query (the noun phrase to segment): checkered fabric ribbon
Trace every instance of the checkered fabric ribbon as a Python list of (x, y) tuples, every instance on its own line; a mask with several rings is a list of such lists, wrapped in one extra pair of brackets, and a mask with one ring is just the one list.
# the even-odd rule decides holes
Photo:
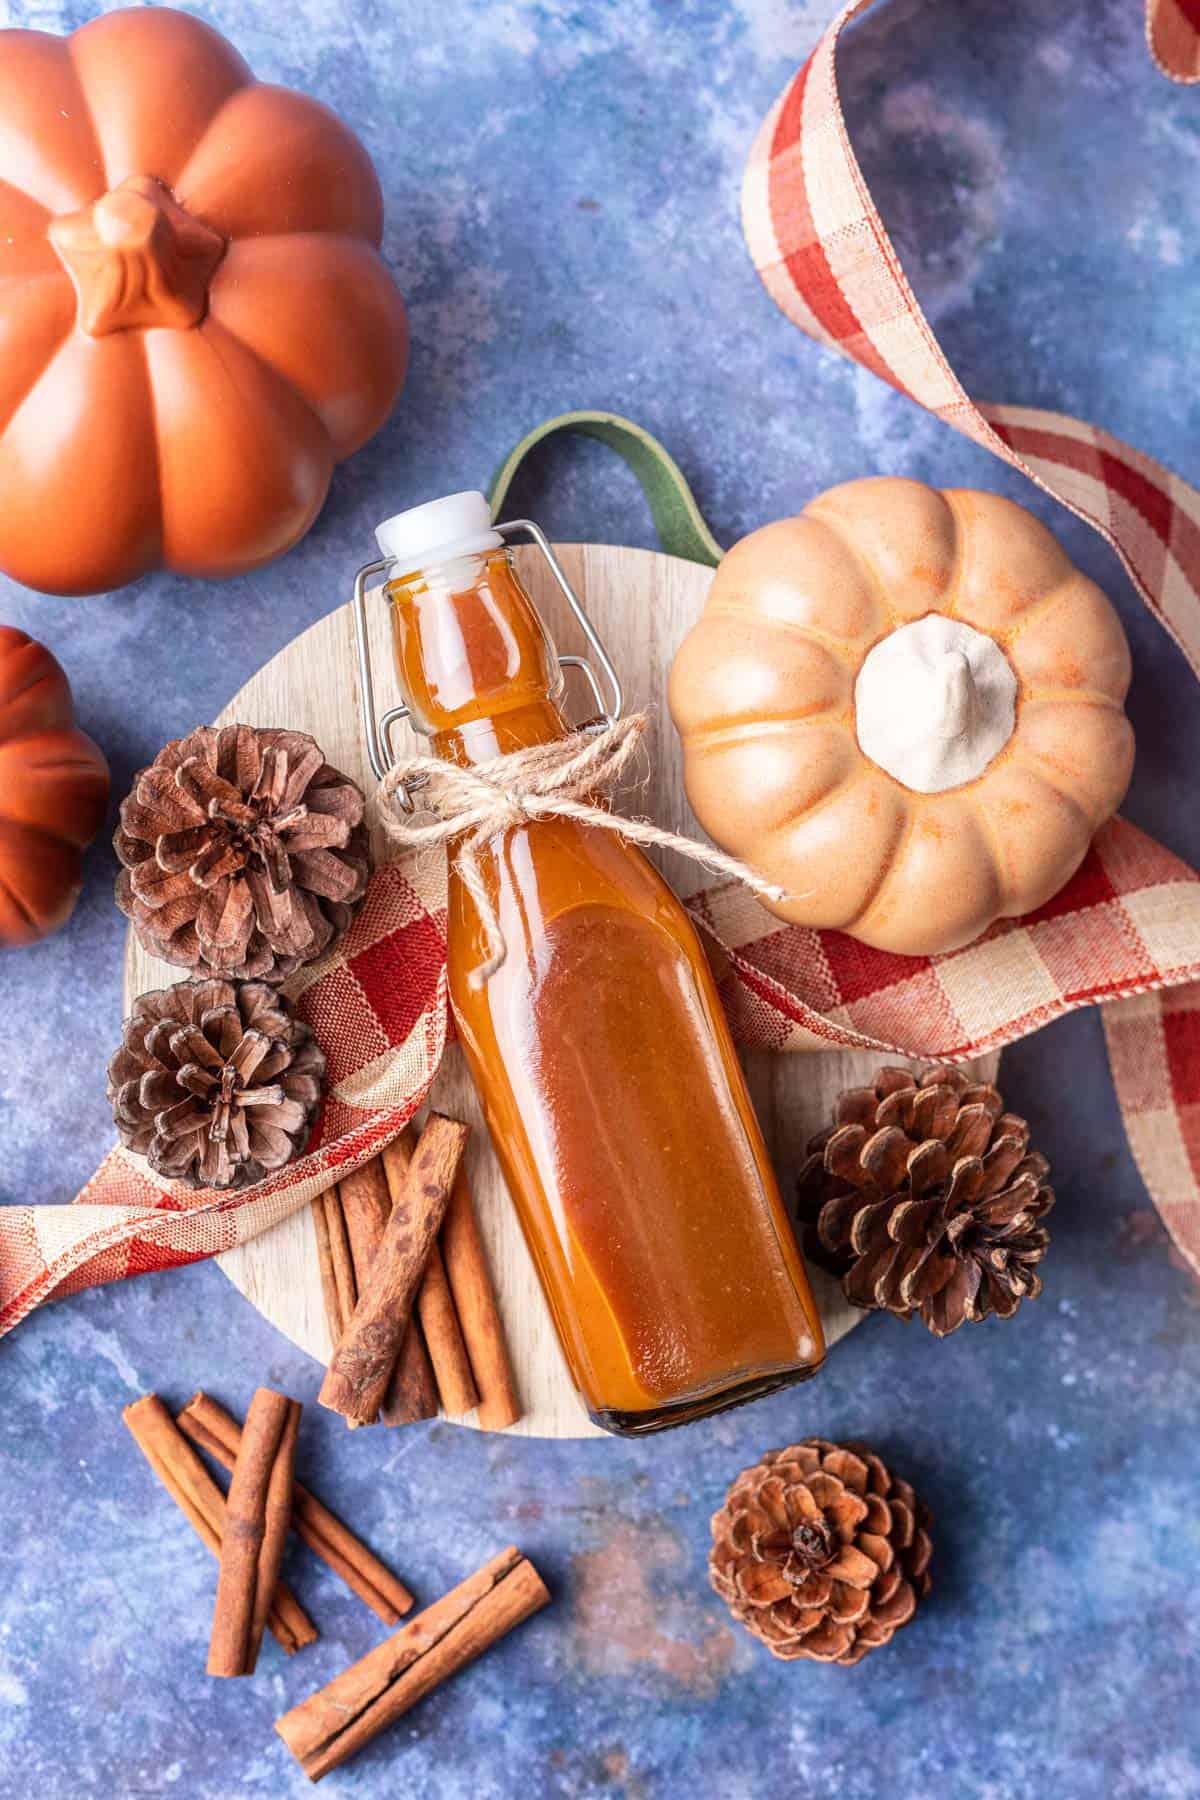
[[(717, 952), (725, 1002), (740, 1043), (783, 1050), (846, 1046), (957, 1060), (1006, 1043), (1079, 1006), (1101, 1003), (1116, 1086), (1131, 1146), (1149, 1190), (1182, 1253), (1200, 1269), (1200, 877), (1124, 820), (1104, 827), (1075, 879), (1037, 915), (1000, 923), (973, 946), (936, 958), (895, 957), (872, 950), (839, 933), (781, 926), (742, 890), (723, 883), (689, 902)], [(764, 281), (785, 312), (813, 336), (859, 361), (1015, 466), (1094, 525), (1119, 553), (1139, 591), (1200, 674), (1200, 496), (1161, 467), (1098, 429), (1058, 415), (973, 403), (948, 365), (912, 293), (868, 193), (847, 137), (836, 91), (835, 58), (840, 30), (873, 0), (854, 0), (838, 18), (769, 116), (751, 158), (744, 191), (747, 238)], [(100, 1282), (195, 1261), (231, 1248), (279, 1221), (378, 1150), (419, 1108), (441, 1059), (447, 1033), (443, 877), (411, 860), (378, 871), (353, 926), (335, 953), (289, 986), (328, 1056), (328, 1092), (319, 1127), (306, 1155), (245, 1194), (220, 1196), (161, 1186), (123, 1149), (109, 1155), (73, 1205), (14, 1207), (0, 1211), (0, 1332), (45, 1300)], [(1177, 79), (1200, 79), (1200, 0), (1151, 0), (1147, 33), (1157, 61)]]
[(0, 1208), (0, 1335), (42, 1302), (89, 1286), (198, 1261), (231, 1249), (281, 1221), (336, 1180), (374, 1155), (401, 1130), (420, 1106), (441, 1061), (448, 1032), (444, 874), (415, 863), (388, 865), (374, 874), (358, 913), (335, 953), (290, 980), (286, 989), (327, 1055), (326, 1092), (319, 1119), (304, 1155), (248, 1191), (218, 1194), (160, 1182), (140, 1159), (120, 1147), (111, 1150), (73, 1204)]
[[(1129, 1140), (1144, 1180), (1180, 1250), (1200, 1274), (1200, 1049), (1200, 923), (1195, 873), (1119, 819), (1104, 830), (1075, 881), (1035, 917), (1000, 925), (964, 952), (923, 962), (882, 956), (824, 933), (818, 946), (800, 933), (774, 933), (743, 944), (731, 963), (741, 1009), (779, 1013), (783, 990), (813, 994), (805, 1012), (793, 1012), (791, 1031), (812, 1037), (857, 1043), (882, 1038), (923, 1055), (960, 1055), (1004, 1042), (1082, 1003), (1103, 1003), (1110, 1064)], [(912, 292), (851, 148), (837, 90), (836, 61), (840, 33), (875, 0), (850, 0), (765, 120), (747, 164), (742, 221), (759, 274), (784, 313), (818, 341), (848, 356), (1017, 468), (1093, 526), (1115, 549), (1140, 594), (1200, 676), (1200, 494), (1162, 466), (1096, 427), (1059, 414), (974, 402), (951, 367)], [(1147, 39), (1158, 66), (1177, 80), (1200, 80), (1200, 0), (1148, 0)], [(724, 936), (722, 901), (710, 899), (714, 927)]]
[(1146, 0), (1146, 36), (1151, 53), (1160, 70), (1171, 78), (1183, 83), (1200, 83), (1200, 0)]

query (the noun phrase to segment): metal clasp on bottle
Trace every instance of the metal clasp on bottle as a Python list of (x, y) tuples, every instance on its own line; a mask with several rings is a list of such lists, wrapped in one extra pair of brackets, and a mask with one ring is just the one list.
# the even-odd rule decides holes
[[(580, 669), (586, 678), (598, 711), (595, 727), (610, 727), (621, 716), (624, 695), (614, 664), (543, 531), (531, 520), (514, 520), (492, 526), (503, 539), (522, 532), (536, 545), (580, 626), (600, 668), (605, 686), (587, 657), (559, 655), (559, 667)], [(390, 708), (378, 719), (376, 713), (366, 605), (367, 586), (371, 581), (395, 569), (394, 559), (381, 559), (362, 566), (355, 575), (353, 599), (361, 702), (369, 763), (379, 781), (398, 758), (391, 739), (395, 726), (410, 716), (410, 708), (404, 705)], [(415, 809), (409, 786), (403, 783), (396, 791), (398, 801), (407, 812)]]

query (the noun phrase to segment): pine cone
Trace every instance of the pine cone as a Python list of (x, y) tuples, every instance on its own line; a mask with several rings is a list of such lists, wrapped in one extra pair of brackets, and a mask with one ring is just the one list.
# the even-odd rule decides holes
[(115, 896), (149, 953), (205, 976), (279, 980), (323, 953), (345, 929), (368, 881), (368, 853), (363, 794), (353, 782), (326, 763), (314, 739), (301, 732), (235, 725), (219, 729), (204, 727), (166, 745), (149, 767), (139, 771), (121, 809), (114, 845), (121, 863)]
[(854, 1664), (905, 1625), (930, 1590), (931, 1516), (906, 1482), (893, 1478), (879, 1457), (860, 1445), (837, 1446), (815, 1437), (771, 1453), (737, 1477), (712, 1522), (713, 1545), (709, 1563), (711, 1584), (730, 1607), (735, 1617), (779, 1658)]
[(320, 1098), (326, 1060), (307, 1026), (292, 1017), (289, 1005), (277, 989), (264, 983), (233, 983), (210, 979), (183, 982), (141, 995), (124, 1024), (122, 1044), (109, 1063), (107, 1091), (121, 1143), (145, 1157), (158, 1174), (191, 1187), (230, 1189), (253, 1184), (303, 1151)]
[(1029, 1148), (1029, 1124), (1007, 1112), (995, 1087), (972, 1083), (960, 1069), (933, 1067), (918, 1080), (906, 1069), (883, 1067), (871, 1087), (846, 1091), (837, 1104), (834, 1124), (812, 1138), (798, 1185), (798, 1219), (813, 1259), (841, 1277), (845, 1297), (858, 1307), (888, 1310), (906, 1319), (915, 1313), (939, 1337), (986, 1316), (1011, 1317), (1024, 1297), (1036, 1297), (1043, 1287), (1037, 1269), (1050, 1239), (1041, 1221), (1054, 1203), (1046, 1158)]

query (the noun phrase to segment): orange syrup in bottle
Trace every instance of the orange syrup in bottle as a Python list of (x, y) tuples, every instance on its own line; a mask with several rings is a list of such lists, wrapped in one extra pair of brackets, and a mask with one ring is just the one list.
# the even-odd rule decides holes
[[(639, 1435), (711, 1413), (816, 1373), (824, 1353), (819, 1318), (702, 946), (682, 903), (643, 853), (612, 830), (553, 817), (508, 827), (482, 849), (480, 865), (505, 938), (506, 958), (481, 988), (468, 979), (490, 953), (478, 912), (451, 860), (448, 902), (448, 985), (458, 1033), (571, 1373), (593, 1420), (614, 1432)], [(458, 495), (403, 514), (379, 528), (380, 547), (404, 572), (387, 583), (399, 680), (415, 724), (436, 754), (464, 766), (562, 737), (571, 730), (562, 710), (563, 677), (554, 648), (480, 495)]]

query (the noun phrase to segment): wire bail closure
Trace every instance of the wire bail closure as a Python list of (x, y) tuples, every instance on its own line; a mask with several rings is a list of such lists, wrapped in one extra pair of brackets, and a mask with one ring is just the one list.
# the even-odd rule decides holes
[[(585, 676), (598, 709), (595, 727), (610, 728), (622, 716), (623, 692), (614, 664), (546, 536), (536, 522), (518, 519), (492, 526), (505, 539), (522, 532), (535, 544), (582, 630), (603, 676), (604, 687), (589, 658), (575, 655), (558, 655), (559, 667), (579, 669)], [(381, 780), (398, 758), (391, 739), (395, 726), (411, 716), (408, 705), (393, 706), (377, 719), (366, 602), (368, 583), (395, 568), (396, 558), (384, 558), (364, 565), (356, 572), (353, 594), (360, 700), (369, 763), (377, 780)], [(395, 795), (405, 812), (415, 811), (410, 784), (400, 784)]]

